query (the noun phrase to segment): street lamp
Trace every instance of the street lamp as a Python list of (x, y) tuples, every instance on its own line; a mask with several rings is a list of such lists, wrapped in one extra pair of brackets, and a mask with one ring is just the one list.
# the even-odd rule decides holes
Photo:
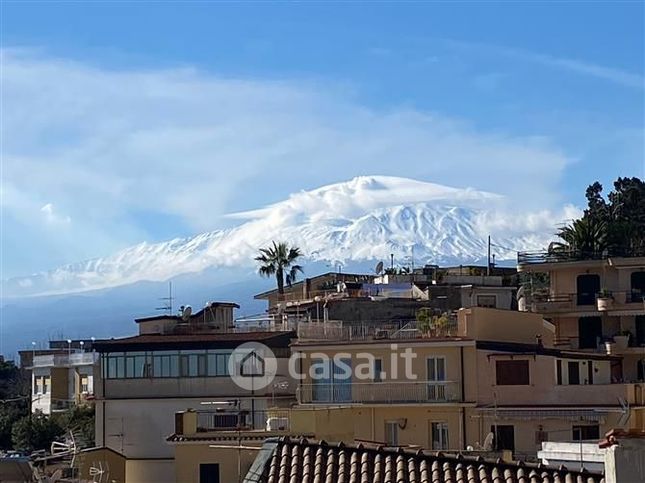
[(68, 347), (68, 359), (71, 355), (71, 347), (72, 341), (71, 339), (67, 339)]

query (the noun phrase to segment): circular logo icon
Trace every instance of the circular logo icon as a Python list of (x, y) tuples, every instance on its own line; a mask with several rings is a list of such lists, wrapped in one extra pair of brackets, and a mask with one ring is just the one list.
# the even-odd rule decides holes
[(239, 346), (234, 350), (229, 358), (228, 365), (228, 372), (235, 384), (241, 388), (251, 392), (263, 389), (272, 384), (277, 372), (277, 361), (274, 354), (270, 348), (263, 344), (256, 342), (248, 342)]

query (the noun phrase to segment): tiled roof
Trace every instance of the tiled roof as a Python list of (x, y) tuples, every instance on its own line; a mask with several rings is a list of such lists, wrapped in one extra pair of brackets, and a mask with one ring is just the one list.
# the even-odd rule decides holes
[(393, 483), (604, 483), (604, 477), (597, 473), (570, 471), (563, 467), (558, 468), (522, 463), (507, 463), (501, 460), (487, 460), (480, 457), (470, 457), (459, 455), (448, 456), (441, 453), (419, 451), (413, 452), (400, 449), (378, 447), (370, 448), (362, 446), (329, 445), (323, 441), (319, 442), (283, 438), (267, 440), (247, 474), (244, 483)]

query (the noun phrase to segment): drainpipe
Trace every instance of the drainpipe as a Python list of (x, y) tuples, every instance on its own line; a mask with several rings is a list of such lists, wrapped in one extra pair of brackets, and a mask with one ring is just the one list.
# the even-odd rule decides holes
[(460, 346), (460, 357), (461, 379), (461, 400), (462, 404), (461, 411), (461, 432), (462, 448), (460, 449), (465, 449), (466, 441), (466, 422), (465, 407), (462, 405), (465, 401), (465, 377), (464, 362), (464, 353), (463, 346)]

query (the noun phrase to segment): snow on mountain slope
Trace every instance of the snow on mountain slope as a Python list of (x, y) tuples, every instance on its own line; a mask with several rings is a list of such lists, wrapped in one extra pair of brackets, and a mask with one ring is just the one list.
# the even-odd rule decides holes
[(459, 189), (402, 178), (378, 176), (369, 176), (294, 194), (284, 201), (259, 210), (230, 215), (243, 221), (236, 227), (158, 243), (141, 243), (107, 257), (66, 265), (50, 271), (3, 281), (5, 296), (15, 296), (70, 293), (119, 286), (144, 280), (161, 281), (182, 274), (199, 272), (209, 267), (238, 267), (245, 270), (252, 270), (257, 249), (275, 240), (284, 240), (301, 247), (307, 259), (338, 263), (387, 259), (392, 252), (400, 262), (413, 254), (416, 263), (453, 263), (481, 261), (486, 255), (486, 237), (490, 233), (495, 243), (505, 249), (495, 248), (498, 261), (515, 258), (515, 251), (544, 247), (551, 240), (555, 224), (578, 214), (574, 207), (565, 207), (559, 214), (546, 211), (512, 216), (505, 199), (495, 194), (466, 189)]

